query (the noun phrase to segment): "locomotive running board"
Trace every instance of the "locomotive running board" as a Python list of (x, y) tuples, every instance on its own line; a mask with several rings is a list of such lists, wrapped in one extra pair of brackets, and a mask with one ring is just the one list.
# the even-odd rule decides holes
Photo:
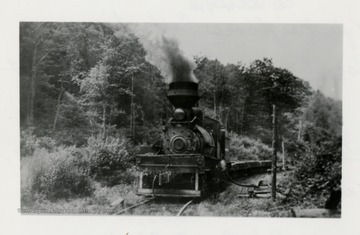
[(169, 197), (200, 197), (201, 195), (201, 191), (197, 190), (191, 190), (173, 189), (148, 189), (142, 188), (144, 189), (138, 189), (137, 195), (151, 196), (154, 195), (158, 196)]

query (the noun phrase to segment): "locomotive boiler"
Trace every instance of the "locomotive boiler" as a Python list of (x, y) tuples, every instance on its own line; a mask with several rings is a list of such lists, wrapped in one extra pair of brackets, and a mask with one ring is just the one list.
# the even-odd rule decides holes
[(151, 149), (151, 151), (144, 151), (136, 156), (136, 164), (139, 171), (139, 185), (137, 195), (167, 196), (184, 197), (201, 197), (218, 178), (222, 171), (225, 170), (227, 164), (226, 143), (226, 132), (219, 121), (204, 115), (201, 109), (195, 106), (199, 99), (198, 88), (198, 84), (190, 81), (179, 81), (170, 83), (167, 97), (173, 106), (173, 114), (164, 127), (161, 138)]

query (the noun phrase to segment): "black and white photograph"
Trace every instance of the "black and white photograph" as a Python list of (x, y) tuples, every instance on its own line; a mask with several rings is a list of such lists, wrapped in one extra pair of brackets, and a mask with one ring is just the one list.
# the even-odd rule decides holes
[(162, 23), (46, 22), (20, 22), (20, 111), (21, 213), (38, 214), (82, 214), (172, 216), (205, 216), (341, 218), (342, 143), (342, 24), (258, 24)]
[(211, 234), (223, 235), (250, 234), (302, 235), (307, 234), (359, 234), (360, 156), (359, 68), (360, 55), (359, 1), (293, 0), (183, 0), (179, 1), (73, 0), (54, 1), (34, 0), (3, 0), (0, 4), (0, 83), (0, 133), (1, 167), (0, 234), (166, 235)]

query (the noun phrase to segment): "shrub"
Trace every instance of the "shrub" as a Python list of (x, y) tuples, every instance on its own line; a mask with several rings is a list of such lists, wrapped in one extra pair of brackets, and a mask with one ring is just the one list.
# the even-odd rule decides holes
[(75, 147), (66, 147), (50, 153), (44, 148), (39, 148), (34, 151), (32, 164), (30, 166), (30, 190), (32, 194), (44, 197), (47, 199), (52, 200), (63, 198), (77, 197), (90, 195), (93, 191), (92, 184), (89, 174), (89, 161), (85, 152), (80, 149), (76, 149)]
[(320, 145), (312, 145), (308, 148), (306, 152), (302, 157), (298, 164), (298, 168), (296, 172), (296, 176), (299, 180), (316, 177), (316, 175), (320, 177), (322, 182), (329, 181), (336, 178), (341, 177), (341, 148), (342, 142), (341, 138), (335, 138), (327, 141), (323, 141)]
[(259, 140), (255, 140), (248, 137), (238, 135), (234, 133), (230, 133), (230, 150), (229, 148), (230, 158), (233, 160), (265, 160), (271, 158), (272, 150), (272, 149), (265, 144), (263, 143)]
[(35, 149), (44, 148), (48, 150), (49, 151), (53, 151), (56, 147), (56, 141), (53, 139), (49, 137), (38, 137), (34, 135), (32, 130), (30, 129), (25, 129), (27, 130), (22, 130), (20, 134), (20, 149), (21, 155), (22, 157), (26, 156), (30, 156), (34, 154)]
[(129, 163), (130, 157), (129, 153), (126, 149), (126, 139), (122, 137), (115, 138), (109, 137), (105, 141), (99, 136), (93, 136), (88, 139), (88, 149), (90, 156), (90, 173), (93, 178), (98, 181), (107, 186), (111, 186), (122, 183), (132, 183), (135, 174), (131, 168), (131, 164)]
[(304, 153), (300, 155), (296, 163), (296, 169), (294, 172), (294, 177), (289, 178), (284, 188), (291, 188), (291, 196), (297, 200), (300, 198), (305, 201), (311, 202), (313, 204), (318, 207), (323, 207), (326, 199), (331, 192), (337, 191), (341, 190), (341, 138), (335, 138), (322, 141), (317, 144), (311, 143), (306, 143)]
[(87, 139), (86, 147), (78, 148), (74, 146), (67, 147), (61, 146), (57, 146), (55, 140), (49, 137), (36, 137), (31, 130), (21, 131), (21, 146), (22, 156), (29, 156), (26, 161), (21, 160), (22, 166), (22, 176), (21, 180), (22, 186), (22, 192), (28, 196), (35, 196), (34, 200), (39, 197), (51, 200), (90, 195), (93, 190), (93, 180), (97, 180), (102, 184), (106, 186), (112, 186), (116, 184), (128, 184), (133, 183), (136, 174), (135, 170), (129, 162), (130, 158), (128, 147), (132, 153), (137, 150), (120, 134), (116, 137), (108, 137), (105, 142), (100, 136), (92, 136)]

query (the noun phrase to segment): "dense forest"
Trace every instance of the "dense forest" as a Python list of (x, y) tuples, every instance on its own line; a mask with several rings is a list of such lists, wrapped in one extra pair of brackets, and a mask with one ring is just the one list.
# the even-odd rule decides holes
[[(22, 182), (23, 201), (42, 198), (53, 199), (80, 196), (87, 193), (91, 194), (93, 190), (88, 181), (104, 182), (108, 186), (132, 181), (124, 172), (131, 172), (131, 165), (127, 161), (136, 152), (139, 145), (152, 143), (161, 133), (161, 125), (170, 117), (172, 108), (166, 97), (167, 85), (163, 71), (149, 59), (149, 52), (139, 37), (125, 24), (83, 23), (23, 22), (20, 26), (20, 103), (21, 155), (22, 159), (33, 157), (59, 160), (60, 156), (71, 156), (71, 162), (58, 163), (65, 167), (74, 168), (73, 175), (77, 182), (68, 181), (64, 186), (64, 177), (59, 169), (54, 169), (49, 173), (43, 169), (38, 169), (35, 165), (49, 160), (35, 159), (29, 169), (31, 182), (26, 183)], [(240, 54), (238, 64), (223, 64), (218, 60), (200, 56), (192, 58), (196, 66), (194, 73), (199, 83), (200, 100), (198, 104), (206, 114), (221, 121), (228, 131), (233, 149), (229, 150), (235, 158), (249, 155), (266, 159), (271, 148), (272, 134), (272, 105), (277, 106), (278, 126), (279, 150), (284, 146), (287, 164), (294, 169), (294, 176), (281, 183), (280, 188), (294, 188), (290, 198), (323, 198), (324, 191), (329, 192), (339, 190), (341, 175), (342, 117), (342, 102), (325, 96), (319, 91), (313, 90), (309, 84), (285, 68), (276, 67), (270, 58), (260, 58), (249, 65), (242, 64)], [(41, 176), (55, 172), (61, 175), (58, 181)], [(55, 191), (67, 186), (68, 192)], [(82, 159), (79, 155), (89, 157), (89, 161)], [(114, 176), (119, 170), (123, 173)], [(73, 176), (65, 176), (69, 179)]]

